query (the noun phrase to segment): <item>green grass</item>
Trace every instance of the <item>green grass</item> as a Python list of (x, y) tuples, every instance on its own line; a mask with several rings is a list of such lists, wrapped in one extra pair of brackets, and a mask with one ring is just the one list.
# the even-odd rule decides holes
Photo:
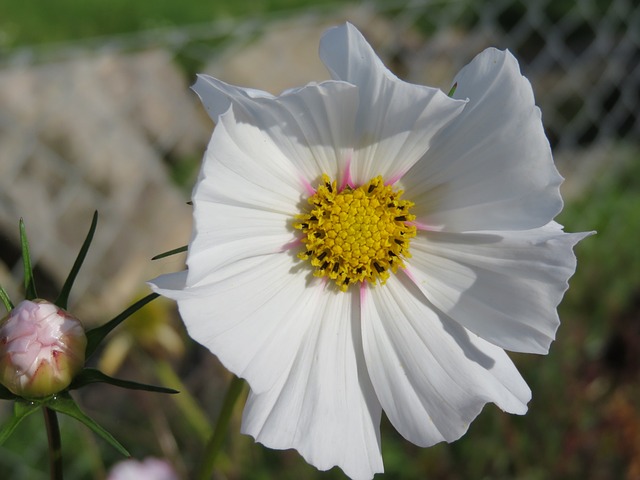
[(179, 2), (175, 0), (140, 1), (120, 0), (34, 0), (30, 1), (5, 1), (0, 3), (0, 47), (9, 48), (19, 46), (57, 42), (72, 41), (98, 36), (128, 33), (158, 27), (166, 27), (202, 23), (228, 18), (252, 16), (275, 13), (310, 6), (338, 4), (335, 0), (187, 0)]

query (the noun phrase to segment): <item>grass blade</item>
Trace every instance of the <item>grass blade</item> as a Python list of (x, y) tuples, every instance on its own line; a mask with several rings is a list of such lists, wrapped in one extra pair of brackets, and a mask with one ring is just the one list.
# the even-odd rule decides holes
[(9, 297), (7, 293), (1, 285), (0, 286), (0, 300), (4, 305), (8, 313), (9, 312), (14, 308), (14, 306)]
[(40, 404), (18, 400), (14, 404), (13, 413), (8, 422), (0, 428), (0, 446), (8, 438), (19, 424), (28, 416), (41, 408)]
[(152, 260), (156, 260), (168, 257), (176, 254), (185, 252), (188, 250), (188, 246), (182, 246), (157, 255), (153, 257), (152, 256)]
[(67, 392), (60, 394), (46, 405), (51, 409), (69, 416), (78, 420), (104, 439), (124, 456), (130, 456), (129, 452), (107, 431), (84, 413), (69, 394)]
[(122, 388), (170, 394), (176, 394), (180, 392), (173, 389), (145, 384), (133, 381), (124, 380), (111, 377), (96, 369), (90, 368), (84, 368), (74, 379), (68, 389), (76, 389), (92, 383), (107, 383)]
[(100, 343), (110, 332), (127, 318), (145, 305), (159, 296), (157, 293), (152, 293), (138, 301), (129, 307), (120, 314), (102, 326), (95, 328), (86, 332), (87, 338), (87, 345), (85, 353), (85, 357), (88, 358), (94, 353)]
[(98, 212), (95, 210), (91, 225), (88, 233), (80, 250), (72, 268), (66, 280), (58, 297), (55, 302), (56, 305), (63, 309), (67, 309), (68, 299), (74, 282), (85, 259), (94, 235), (97, 226), (98, 216)]

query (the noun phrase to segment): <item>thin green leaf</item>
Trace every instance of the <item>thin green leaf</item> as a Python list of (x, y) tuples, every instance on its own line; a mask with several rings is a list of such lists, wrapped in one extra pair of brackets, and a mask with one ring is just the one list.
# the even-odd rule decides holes
[(457, 81), (452, 87), (448, 94), (449, 97), (452, 97), (454, 94), (458, 86)]
[(75, 377), (68, 389), (76, 389), (92, 383), (106, 383), (123, 388), (134, 390), (139, 390), (171, 394), (175, 394), (179, 393), (178, 391), (173, 389), (162, 387), (144, 384), (136, 382), (113, 378), (96, 369), (90, 368), (85, 368)]
[(74, 400), (67, 392), (63, 392), (47, 403), (47, 406), (51, 409), (69, 416), (81, 422), (101, 437), (122, 454), (125, 456), (130, 456), (129, 452), (108, 432), (83, 412), (80, 409)]
[(34, 280), (32, 267), (26, 230), (23, 219), (21, 218), (19, 223), (20, 237), (24, 270), (24, 276), (25, 296), (28, 301), (37, 298), (37, 293)]
[(0, 399), (7, 400), (11, 400), (19, 398), (18, 396), (14, 394), (8, 389), (2, 385), (0, 383)]
[(41, 406), (40, 404), (18, 400), (14, 403), (13, 414), (9, 420), (0, 430), (0, 445), (2, 445), (20, 423), (28, 416), (38, 410)]
[(185, 252), (188, 250), (188, 246), (182, 246), (157, 255), (151, 258), (153, 259), (150, 260), (156, 260), (168, 257), (177, 254)]
[(85, 357), (88, 358), (94, 353), (100, 343), (110, 332), (127, 318), (145, 305), (159, 296), (157, 293), (152, 293), (143, 298), (132, 305), (110, 321), (103, 325), (86, 332), (87, 338), (87, 346), (85, 352)]
[(98, 216), (98, 212), (95, 210), (91, 225), (87, 235), (70, 272), (55, 303), (58, 306), (63, 309), (67, 309), (68, 299), (74, 282), (85, 259), (94, 235), (97, 226)]
[(9, 297), (7, 293), (1, 285), (0, 286), (0, 300), (4, 305), (8, 313), (9, 312), (14, 308), (14, 306)]

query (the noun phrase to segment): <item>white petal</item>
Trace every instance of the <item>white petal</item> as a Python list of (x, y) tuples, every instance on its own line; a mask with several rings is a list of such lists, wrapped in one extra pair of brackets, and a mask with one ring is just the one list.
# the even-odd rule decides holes
[(568, 280), (575, 271), (576, 259), (571, 248), (589, 233), (565, 234), (554, 221), (545, 227), (528, 231), (455, 233), (425, 232), (412, 240), (408, 272), (417, 285), (433, 304), (459, 323), (488, 341), (508, 350), (523, 352), (547, 353), (560, 322), (556, 309), (568, 287)]
[(200, 98), (207, 112), (214, 122), (218, 123), (218, 117), (228, 110), (232, 103), (238, 103), (249, 102), (253, 99), (258, 98), (273, 98), (273, 95), (260, 90), (239, 87), (228, 84), (210, 76), (199, 74), (195, 83), (192, 88)]
[(433, 137), (446, 127), (461, 111), (466, 102), (452, 99), (437, 89), (410, 84), (400, 80), (387, 69), (361, 34), (353, 25), (348, 23), (328, 30), (320, 41), (320, 57), (330, 71), (333, 78), (346, 81), (357, 86), (360, 98), (356, 129), (357, 141), (351, 171), (355, 184), (363, 184), (376, 175), (381, 175), (391, 184), (401, 177), (430, 147)]
[(185, 288), (188, 271), (185, 270), (161, 275), (147, 282), (154, 292), (172, 299), (176, 299), (175, 294), (182, 291)]
[(385, 285), (367, 289), (362, 308), (363, 342), (366, 364), (379, 401), (393, 425), (406, 438), (419, 446), (428, 446), (441, 441), (453, 441), (465, 433), (471, 421), (478, 415), (485, 403), (493, 402), (509, 413), (525, 414), (531, 392), (511, 361), (503, 350), (486, 342), (457, 324), (433, 307), (405, 275), (392, 276)]
[[(261, 98), (233, 105), (236, 120), (263, 133), (263, 143), (275, 146), (288, 161), (294, 165), (303, 176), (305, 181), (312, 182), (325, 173), (334, 178), (338, 178), (343, 174), (346, 163), (350, 160), (354, 136), (354, 126), (358, 103), (357, 89), (348, 83), (330, 81), (320, 84), (307, 86), (272, 99)], [(258, 151), (255, 162), (267, 163), (268, 157)], [(264, 146), (256, 143), (258, 150)]]
[(310, 311), (315, 311), (322, 291), (322, 281), (311, 276), (307, 269), (296, 267), (290, 252), (238, 260), (213, 272), (197, 286), (187, 286), (177, 290), (183, 277), (160, 277), (150, 283), (158, 293), (177, 300), (181, 316), (191, 337), (212, 351), (230, 371), (246, 379), (255, 391), (262, 392), (272, 388), (280, 376), (291, 367), (303, 337), (309, 329)]
[(323, 172), (339, 179), (341, 165), (346, 163), (350, 154), (349, 144), (357, 105), (357, 96), (354, 88), (346, 83), (328, 82), (322, 85), (310, 86), (276, 99), (251, 100), (249, 107), (235, 106), (221, 116), (206, 153), (202, 170), (193, 195), (195, 224), (193, 240), (190, 246), (188, 261), (191, 286), (205, 277), (209, 271), (240, 258), (276, 252), (293, 239), (291, 220), (299, 210), (303, 197), (308, 194), (312, 184)]
[[(244, 412), (242, 430), (270, 448), (282, 449), (295, 448), (309, 462), (323, 471), (337, 465), (352, 479), (371, 479), (374, 473), (383, 471), (380, 449), (379, 427), (381, 408), (374, 394), (363, 359), (357, 297), (325, 288), (317, 304), (296, 320), (306, 325), (305, 335), (297, 345), (297, 354), (290, 370), (283, 372), (279, 381), (271, 390), (257, 394), (252, 392)], [(267, 363), (264, 369), (272, 367)]]
[(562, 180), (553, 163), (550, 147), (542, 126), (540, 110), (535, 106), (531, 84), (520, 73), (517, 61), (509, 52), (487, 49), (479, 55), (457, 75), (455, 98), (469, 98), (469, 103), (458, 117), (434, 139), (432, 147), (425, 156), (403, 179), (406, 197), (417, 204), (413, 211), (422, 223), (449, 231), (490, 230), (516, 230), (536, 228), (547, 224), (562, 208), (559, 186)]

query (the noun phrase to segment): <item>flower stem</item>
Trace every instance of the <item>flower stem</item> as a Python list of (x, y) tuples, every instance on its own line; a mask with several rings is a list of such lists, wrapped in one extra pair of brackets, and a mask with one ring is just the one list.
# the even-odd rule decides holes
[(51, 480), (63, 480), (63, 469), (62, 458), (61, 439), (58, 420), (56, 412), (47, 407), (43, 407), (43, 410), (48, 439), (49, 452), (50, 476)]
[(197, 476), (197, 480), (208, 480), (212, 478), (213, 471), (216, 457), (222, 446), (232, 414), (234, 407), (244, 388), (244, 381), (238, 377), (234, 376), (227, 391), (214, 431), (205, 448), (204, 458)]

